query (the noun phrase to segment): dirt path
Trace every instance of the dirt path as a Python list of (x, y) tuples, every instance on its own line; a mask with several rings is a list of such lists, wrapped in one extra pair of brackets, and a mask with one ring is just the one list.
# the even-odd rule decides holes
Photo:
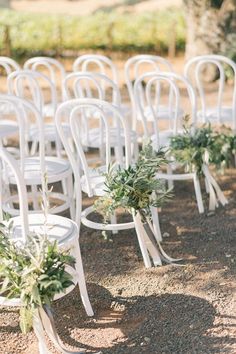
[[(152, 354), (198, 354), (219, 353), (236, 354), (236, 305), (235, 301), (236, 247), (236, 190), (235, 186), (236, 170), (227, 170), (225, 177), (217, 177), (229, 200), (229, 205), (216, 211), (215, 215), (210, 216), (198, 214), (191, 183), (176, 183), (175, 197), (161, 212), (161, 222), (162, 230), (165, 234), (163, 245), (168, 254), (184, 258), (185, 267), (178, 267), (170, 265), (149, 269), (144, 268), (134, 231), (124, 232), (114, 236), (110, 242), (104, 240), (99, 232), (93, 232), (83, 227), (80, 240), (90, 296), (96, 314), (94, 319), (87, 319), (76, 289), (62, 300), (55, 303), (55, 314), (58, 330), (65, 343), (72, 348), (84, 347), (89, 354), (99, 350), (104, 354), (135, 354), (139, 353)], [(18, 323), (18, 311), (9, 309), (1, 309), (0, 326), (0, 354), (37, 354), (35, 338), (32, 333), (26, 336), (21, 335)]]

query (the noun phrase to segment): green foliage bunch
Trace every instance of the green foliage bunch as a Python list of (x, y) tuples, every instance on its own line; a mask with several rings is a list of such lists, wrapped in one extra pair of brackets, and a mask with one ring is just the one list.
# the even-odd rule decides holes
[(149, 142), (140, 153), (137, 162), (126, 169), (119, 167), (117, 169), (115, 165), (111, 167), (105, 177), (106, 194), (95, 202), (95, 209), (102, 214), (103, 214), (106, 220), (113, 214), (116, 209), (123, 208), (131, 213), (134, 211), (141, 211), (143, 215), (150, 216), (150, 206), (158, 207), (161, 206), (166, 199), (170, 196), (169, 191), (166, 191), (163, 183), (155, 177), (158, 170), (167, 163), (164, 151), (160, 150), (156, 152)]
[(0, 14), (0, 49), (3, 49), (4, 25), (10, 25), (11, 51), (16, 56), (24, 56), (56, 54), (59, 51), (67, 50), (74, 51), (91, 49), (96, 50), (129, 51), (158, 51), (160, 53), (167, 53), (169, 45), (169, 34), (175, 27), (176, 35), (176, 46), (177, 50), (183, 51), (185, 44), (185, 30), (186, 28), (183, 11), (178, 9), (164, 10), (156, 12), (145, 12), (141, 14), (120, 13), (114, 10), (108, 12), (104, 11), (99, 11), (90, 15), (84, 16), (35, 14), (1, 9)]
[(203, 164), (214, 165), (216, 169), (222, 171), (225, 167), (230, 165), (236, 150), (236, 137), (230, 129), (223, 129), (219, 132), (213, 130), (210, 124), (193, 130), (188, 124), (188, 119), (187, 117), (184, 127), (183, 133), (171, 138), (169, 153), (175, 160), (185, 166), (186, 172), (197, 172), (198, 174), (202, 174), (202, 170)]
[(66, 271), (66, 266), (74, 264), (74, 258), (69, 255), (58, 250), (57, 242), (50, 242), (46, 235), (37, 235), (33, 234), (27, 237), (27, 243), (21, 244), (11, 239), (11, 225), (7, 226), (0, 224), (0, 294), (12, 298), (20, 298), (23, 305), (20, 311), (20, 326), (23, 333), (27, 332), (31, 329), (34, 312), (36, 309), (46, 305), (50, 305), (56, 294), (63, 292), (71, 285), (73, 284), (71, 275)]

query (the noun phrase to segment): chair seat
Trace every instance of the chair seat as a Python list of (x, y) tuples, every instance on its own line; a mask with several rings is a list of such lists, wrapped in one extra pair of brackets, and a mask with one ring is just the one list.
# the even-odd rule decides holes
[[(72, 240), (79, 235), (78, 231), (78, 227), (75, 222), (68, 218), (56, 215), (49, 214), (47, 217), (47, 235), (51, 241), (57, 240), (58, 244), (61, 245), (68, 241)], [(29, 224), (29, 231), (40, 235), (44, 235), (44, 230), (45, 216), (41, 212), (36, 214), (28, 214)], [(22, 237), (22, 221), (20, 216), (17, 216), (10, 219), (12, 222), (12, 238), (16, 241)]]
[[(95, 148), (99, 148), (101, 145), (101, 139), (100, 137), (101, 133), (101, 129), (99, 128), (89, 129), (89, 134), (88, 138), (84, 136), (83, 138), (82, 136), (82, 144), (85, 146)], [(111, 147), (114, 147), (118, 145), (118, 141), (119, 139), (119, 143), (125, 144), (125, 139), (122, 127), (120, 130), (120, 135), (117, 134), (117, 128), (115, 128), (115, 127), (110, 129), (110, 143)], [(130, 133), (131, 140), (132, 142), (136, 142), (137, 140), (137, 136), (136, 132), (132, 130)], [(104, 144), (106, 144), (105, 139), (105, 133), (104, 136)]]
[(17, 123), (13, 121), (9, 120), (0, 120), (0, 138), (6, 138), (15, 134), (19, 131), (19, 129)]
[[(106, 193), (104, 192), (105, 186), (104, 184), (105, 180), (105, 175), (104, 177), (105, 170), (105, 166), (102, 166), (102, 167), (95, 169), (89, 169), (89, 171), (90, 185), (92, 190), (92, 194), (96, 196), (102, 196)], [(81, 188), (83, 192), (89, 195), (89, 189), (86, 182), (86, 177), (83, 175), (81, 178)]]
[(216, 107), (209, 107), (207, 110), (206, 108), (205, 115), (202, 110), (197, 112), (197, 116), (201, 121), (206, 122), (213, 122), (220, 123), (227, 122), (231, 122), (236, 118), (233, 118), (233, 112), (232, 107), (223, 106), (221, 109), (220, 116), (218, 116), (218, 111)]
[[(45, 141), (50, 142), (54, 142), (56, 139), (57, 132), (55, 124), (51, 123), (46, 123), (44, 127), (44, 131)], [(34, 125), (30, 128), (29, 133), (29, 141), (39, 141), (39, 136), (38, 127), (37, 127)], [(71, 132), (70, 128), (68, 124), (64, 123), (63, 126), (63, 130), (66, 137), (71, 137)]]
[[(68, 175), (72, 173), (71, 168), (69, 162), (63, 159), (55, 157), (45, 157), (45, 163), (47, 174), (48, 183), (52, 183), (57, 181), (61, 181), (62, 179), (67, 177)], [(41, 184), (41, 180), (42, 176), (41, 177), (40, 158), (38, 157), (29, 157), (25, 159), (24, 177), (26, 185)], [(11, 173), (7, 175), (9, 183), (15, 184), (15, 177)]]
[[(170, 119), (174, 119), (175, 111), (175, 109), (174, 108), (170, 114), (169, 106), (159, 105), (158, 108), (157, 112), (156, 110), (156, 115), (157, 115), (159, 119), (163, 119), (165, 120)], [(146, 106), (144, 110), (145, 118), (146, 116), (147, 121), (153, 121), (153, 115), (151, 110), (149, 106)], [(184, 116), (184, 111), (181, 107), (178, 111), (177, 116), (178, 118)], [(140, 115), (136, 115), (139, 120), (142, 120), (142, 118)]]

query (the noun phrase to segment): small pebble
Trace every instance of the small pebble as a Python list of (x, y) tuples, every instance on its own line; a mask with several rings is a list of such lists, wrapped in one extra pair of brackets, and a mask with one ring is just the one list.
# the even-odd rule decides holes
[(163, 237), (170, 237), (170, 234), (168, 232), (164, 232), (163, 235)]

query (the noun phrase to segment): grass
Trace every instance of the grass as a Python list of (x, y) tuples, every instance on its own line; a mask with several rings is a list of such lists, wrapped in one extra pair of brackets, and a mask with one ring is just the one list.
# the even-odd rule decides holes
[(86, 17), (54, 15), (40, 15), (28, 13), (21, 13), (10, 10), (0, 10), (0, 50), (4, 53), (4, 29), (6, 25), (10, 26), (10, 34), (12, 55), (16, 57), (27, 56), (34, 54), (48, 54), (49, 52), (62, 54), (66, 50), (77, 51), (83, 49), (98, 49), (129, 52), (132, 51), (137, 52), (141, 51), (150, 52), (154, 51), (160, 54), (164, 54), (168, 49), (170, 41), (170, 33), (176, 32), (176, 48), (178, 52), (184, 50), (185, 42), (185, 23), (182, 11), (177, 9), (172, 9), (153, 13), (133, 14), (119, 14), (113, 10), (111, 13), (100, 12)]

